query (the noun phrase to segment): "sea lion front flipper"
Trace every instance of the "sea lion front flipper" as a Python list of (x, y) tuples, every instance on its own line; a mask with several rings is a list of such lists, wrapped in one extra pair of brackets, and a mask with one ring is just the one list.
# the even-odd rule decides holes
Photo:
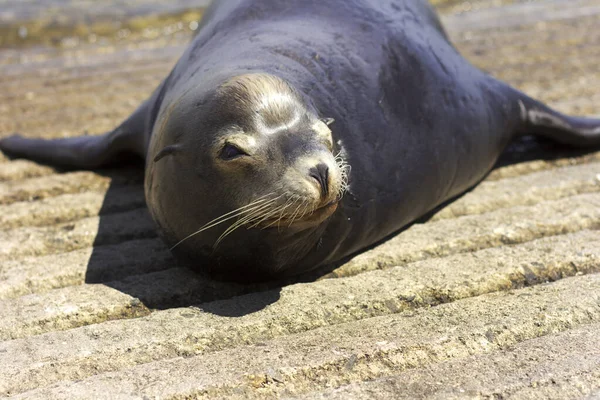
[(516, 95), (520, 113), (520, 122), (518, 129), (518, 134), (530, 134), (543, 136), (564, 144), (583, 147), (600, 146), (600, 119), (577, 117), (565, 115), (554, 110), (539, 101), (535, 100), (520, 92), (513, 89)]
[(52, 139), (25, 138), (17, 134), (0, 140), (0, 150), (13, 157), (24, 157), (42, 163), (66, 167), (89, 169), (97, 168), (112, 162), (121, 154), (130, 152), (145, 157), (145, 145), (144, 136), (146, 129), (147, 102), (146, 102), (115, 130), (102, 135), (97, 135)]

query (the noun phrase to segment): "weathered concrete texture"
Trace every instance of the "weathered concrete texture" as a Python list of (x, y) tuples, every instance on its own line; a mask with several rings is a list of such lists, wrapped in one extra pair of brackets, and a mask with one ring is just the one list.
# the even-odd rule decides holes
[(78, 193), (86, 191), (106, 191), (110, 185), (123, 184), (130, 182), (131, 178), (126, 176), (118, 176), (114, 178), (99, 175), (92, 172), (82, 171), (80, 172), (73, 172), (48, 176), (37, 177), (20, 181), (14, 181), (0, 182), (0, 205), (6, 205), (22, 201), (40, 200), (55, 196), (66, 194)]
[(111, 398), (131, 398), (185, 396), (241, 398), (296, 394), (355, 381), (369, 380), (400, 371), (443, 361), (507, 348), (520, 342), (587, 324), (600, 322), (600, 274), (581, 278), (571, 278), (549, 285), (543, 285), (506, 294), (486, 295), (411, 313), (370, 319), (367, 323), (351, 323), (333, 326), (247, 346), (242, 346), (191, 358), (180, 357), (151, 363), (113, 373), (101, 374), (79, 382), (68, 382), (27, 394), (43, 398), (65, 399), (78, 397)]
[(479, 214), (505, 208), (524, 205), (533, 205), (545, 201), (559, 199), (580, 194), (600, 191), (600, 163), (591, 163), (584, 165), (552, 169), (552, 170), (529, 174), (515, 178), (503, 180), (499, 182), (490, 180), (482, 182), (477, 188), (458, 199), (433, 216), (432, 221), (466, 215)]
[[(0, 395), (14, 395), (18, 398), (435, 398), (596, 398), (600, 388), (600, 152), (585, 152), (524, 138), (511, 146), (495, 170), (479, 185), (432, 216), (315, 281), (305, 283), (237, 285), (215, 282), (179, 267), (157, 235), (143, 203), (142, 169), (130, 167), (93, 172), (63, 171), (0, 155)], [(124, 119), (167, 73), (188, 41), (178, 25), (163, 32), (164, 23), (183, 22), (190, 2), (157, 6), (150, 15), (145, 7), (158, 5), (155, 0), (130, 2), (122, 9), (95, 4), (89, 8), (117, 22), (113, 27), (90, 24), (105, 33), (94, 38), (77, 21), (83, 3), (71, 0), (43, 3), (26, 0), (16, 6), (8, 24), (43, 27), (58, 11), (47, 8), (60, 3), (65, 16), (47, 36), (68, 35), (50, 48), (30, 36), (26, 48), (0, 48), (0, 136), (16, 131), (28, 136), (61, 137), (107, 131)], [(477, 65), (568, 113), (599, 115), (600, 0), (438, 0), (451, 36), (460, 50)], [(13, 0), (0, 0), (0, 26), (10, 6)]]
[(431, 0), (430, 3), (434, 5), (438, 10), (440, 12), (444, 14), (461, 14), (467, 12), (471, 12), (479, 10), (494, 9), (498, 8), (499, 6), (503, 6), (515, 4), (542, 2), (546, 0)]
[(51, 167), (37, 164), (28, 160), (15, 160), (11, 162), (3, 164), (0, 170), (0, 182), (3, 182), (13, 180), (22, 180), (35, 177), (48, 175), (55, 173), (55, 169)]
[(487, 398), (535, 399), (543, 398), (554, 399), (570, 399), (592, 394), (600, 388), (600, 347), (597, 342), (600, 324), (590, 324), (568, 331), (522, 342), (508, 348), (502, 352), (493, 352), (434, 364), (424, 368), (415, 369), (393, 377), (357, 383), (306, 397), (316, 399), (338, 399), (343, 400), (351, 398), (370, 399), (410, 399), (419, 398), (442, 399)]
[[(86, 218), (70, 223), (41, 227), (23, 227), (0, 232), (0, 260), (8, 259), (22, 256), (39, 255), (70, 251), (88, 246), (118, 243), (124, 240), (157, 237), (155, 226), (146, 209), (146, 208), (110, 215), (105, 217), (94, 217)], [(99, 232), (99, 226), (101, 218), (111, 227), (110, 231)]]
[(10, 298), (32, 293), (40, 293), (51, 289), (83, 284), (85, 281), (94, 283), (115, 281), (134, 275), (141, 275), (173, 267), (174, 261), (170, 253), (163, 242), (158, 239), (143, 239), (123, 242), (115, 245), (99, 246), (95, 248), (90, 247), (66, 253), (62, 253), (38, 257), (19, 258), (11, 261), (3, 261), (0, 268), (0, 299)]
[[(600, 272), (600, 232), (584, 231), (576, 234), (549, 238), (510, 248), (497, 248), (445, 258), (437, 258), (388, 270), (365, 273), (352, 278), (325, 280), (316, 283), (291, 285), (281, 289), (247, 295), (220, 302), (205, 303), (198, 306), (206, 312), (182, 308), (155, 312), (144, 318), (93, 325), (65, 332), (55, 332), (27, 339), (0, 343), (0, 352), (9, 362), (0, 368), (0, 375), (6, 376), (5, 387), (0, 386), (0, 393), (18, 391), (64, 379), (79, 379), (100, 372), (137, 364), (145, 361), (220, 350), (236, 343), (256, 343), (269, 338), (311, 330), (319, 327), (434, 306), (487, 293), (557, 280), (566, 277)], [(21, 321), (7, 320), (0, 327), (12, 337), (21, 337), (61, 327), (49, 326), (57, 320), (64, 324), (115, 318), (131, 307), (133, 299), (114, 292), (114, 288), (76, 287), (67, 294), (62, 291), (52, 291), (43, 296), (28, 296), (0, 304), (0, 320), (4, 318), (1, 310), (22, 309)], [(178, 290), (187, 292), (189, 298), (209, 289), (205, 281), (197, 281), (180, 270), (181, 278), (171, 274), (172, 281), (146, 276), (161, 284), (144, 283), (148, 287), (164, 288), (166, 293), (153, 293), (144, 301), (160, 302), (159, 298)], [(35, 308), (35, 300), (42, 304), (53, 304), (51, 309)], [(120, 289), (127, 293), (136, 291), (122, 283)], [(225, 296), (227, 286), (220, 285), (219, 295)], [(600, 294), (593, 292), (580, 294), (593, 297)], [(217, 316), (243, 315), (234, 319)], [(112, 299), (107, 305), (105, 298)], [(591, 275), (599, 280), (600, 275)]]
[(519, 206), (508, 210), (502, 209), (475, 216), (467, 216), (455, 219), (446, 219), (424, 224), (416, 224), (402, 234), (391, 239), (372, 250), (362, 253), (327, 276), (346, 276), (355, 275), (368, 270), (378, 269), (416, 261), (431, 257), (440, 256), (502, 245), (522, 243), (542, 237), (574, 232), (584, 229), (600, 229), (600, 194), (585, 194), (554, 201), (542, 202), (530, 207)]
[(42, 226), (74, 221), (103, 214), (115, 213), (132, 209), (145, 207), (145, 200), (143, 194), (143, 189), (139, 186), (127, 186), (115, 190), (110, 198), (106, 198), (106, 191), (89, 191), (79, 194), (68, 194), (47, 198), (36, 202), (36, 206), (33, 211), (30, 202), (20, 202), (0, 207), (0, 225), (8, 229), (23, 226)]

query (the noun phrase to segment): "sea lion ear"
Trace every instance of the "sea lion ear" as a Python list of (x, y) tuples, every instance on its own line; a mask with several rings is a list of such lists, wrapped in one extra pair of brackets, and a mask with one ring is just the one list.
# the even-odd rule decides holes
[(171, 155), (177, 152), (181, 149), (180, 145), (169, 145), (164, 148), (160, 151), (158, 153), (154, 158), (152, 161), (157, 162), (166, 156)]
[(335, 122), (335, 119), (333, 118), (321, 118), (320, 120), (326, 124), (328, 126)]

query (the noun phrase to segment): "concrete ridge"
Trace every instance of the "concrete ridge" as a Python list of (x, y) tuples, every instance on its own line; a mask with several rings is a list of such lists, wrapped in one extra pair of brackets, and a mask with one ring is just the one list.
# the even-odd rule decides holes
[[(368, 324), (353, 322), (293, 335), (194, 357), (178, 357), (168, 360), (152, 362), (112, 373), (99, 374), (77, 382), (65, 382), (16, 397), (58, 399), (88, 396), (98, 398), (199, 397), (256, 398), (304, 393), (328, 386), (373, 379), (437, 362), (507, 348), (521, 342), (583, 325), (600, 322), (600, 275), (592, 275), (584, 278), (568, 278), (552, 284), (517, 290), (510, 296), (494, 294), (471, 298), (412, 313), (371, 318)], [(528, 302), (521, 301), (521, 297), (528, 297)]]
[[(75, 87), (88, 90), (97, 89), (107, 84), (108, 79), (113, 83), (128, 79), (134, 82), (142, 82), (160, 80), (164, 73), (173, 65), (172, 56), (166, 57), (162, 60), (155, 60), (154, 54), (149, 54), (148, 59), (142, 58), (122, 64), (124, 56), (124, 49), (118, 52), (121, 64), (116, 58), (114, 63), (108, 63), (102, 66), (95, 64), (73, 67), (74, 72), (68, 73), (61, 69), (52, 74), (52, 84), (35, 90), (35, 98), (28, 98), (22, 94), (9, 92), (1, 97), (5, 101), (10, 101), (24, 104), (35, 99), (42, 101), (45, 94), (68, 91)], [(24, 84), (32, 85), (46, 81), (48, 77), (31, 76), (26, 76)], [(4, 82), (0, 81), (0, 89), (11, 89), (16, 85), (13, 79)], [(147, 65), (149, 61), (153, 61), (151, 65)], [(138, 90), (146, 90), (143, 86)], [(181, 50), (177, 45), (177, 50)]]
[(373, 249), (360, 254), (335, 270), (327, 277), (356, 275), (368, 270), (379, 269), (400, 265), (429, 258), (474, 251), (486, 248), (523, 243), (539, 238), (574, 232), (585, 229), (600, 229), (600, 194), (593, 193), (578, 195), (553, 201), (541, 202), (533, 206), (518, 206), (507, 209), (502, 209), (479, 215), (469, 215), (447, 220), (440, 220), (423, 224), (416, 224)]
[[(107, 196), (104, 190), (62, 194), (54, 197), (48, 197), (34, 202), (19, 202), (6, 205), (0, 205), (0, 225), (7, 229), (30, 226), (39, 227), (77, 221), (99, 215), (104, 216), (146, 207), (143, 188), (141, 185), (131, 185), (121, 187), (111, 188), (111, 195)], [(32, 204), (35, 208), (32, 213)]]
[(23, 201), (38, 200), (65, 194), (79, 193), (85, 191), (106, 191), (110, 185), (126, 184), (136, 180), (139, 175), (139, 171), (133, 171), (129, 170), (120, 172), (112, 177), (103, 176), (91, 171), (82, 171), (68, 172), (60, 174), (54, 174), (47, 176), (40, 176), (20, 181), (16, 181), (0, 182), (0, 205), (5, 205)]
[(496, 181), (545, 171), (550, 171), (556, 168), (560, 168), (591, 163), (596, 163), (600, 161), (600, 152), (594, 152), (578, 157), (560, 158), (552, 160), (538, 160), (520, 163), (499, 168), (493, 169), (484, 181), (488, 182)]
[[(117, 243), (128, 240), (157, 237), (156, 227), (145, 207), (129, 211), (98, 217), (91, 217), (76, 221), (52, 226), (38, 227), (21, 227), (0, 232), (0, 260), (14, 259), (20, 257), (38, 256), (56, 253), (62, 253), (93, 246), (99, 246)], [(99, 232), (101, 218), (103, 228)]]
[(3, 166), (0, 170), (0, 182), (13, 181), (17, 181), (55, 174), (56, 170), (52, 167), (40, 165), (32, 161), (21, 159), (16, 159), (9, 162), (4, 156), (0, 162)]
[(574, 195), (600, 191), (600, 162), (591, 162), (587, 164), (560, 167), (547, 171), (532, 172), (516, 177), (506, 177), (500, 181), (494, 181), (486, 180), (474, 189), (450, 204), (434, 215), (430, 221), (453, 218), (460, 216), (480, 214), (516, 206), (532, 205), (544, 201), (555, 200)]
[[(600, 348), (596, 342), (600, 328), (600, 324), (596, 323), (575, 328), (569, 331), (552, 334), (545, 337), (531, 339), (514, 345), (502, 352), (494, 351), (467, 357), (462, 359), (452, 359), (428, 366), (407, 371), (401, 374), (371, 381), (364, 381), (321, 392), (294, 398), (344, 400), (353, 398), (368, 399), (411, 399), (418, 398), (441, 399), (476, 398), (503, 398), (520, 399), (543, 398), (557, 400), (579, 398), (593, 393), (600, 388)], [(557, 371), (549, 376), (548, 370)], [(549, 346), (554, 351), (548, 352)]]
[(109, 282), (124, 279), (129, 276), (149, 273), (170, 268), (175, 264), (171, 254), (161, 239), (154, 238), (128, 241), (113, 245), (90, 247), (66, 253), (60, 253), (36, 257), (20, 258), (16, 260), (4, 261), (0, 267), (0, 299), (12, 298), (35, 293), (41, 293), (54, 289), (70, 286), (82, 285), (86, 282), (94, 283)]
[[(155, 312), (143, 318), (109, 322), (0, 343), (0, 351), (8, 362), (0, 368), (0, 374), (6, 377), (6, 387), (0, 393), (50, 384), (57, 379), (70, 380), (155, 360), (214, 351), (246, 343), (256, 343), (265, 339), (293, 334), (326, 326), (439, 305), (493, 292), (558, 280), (568, 276), (585, 275), (592, 281), (600, 279), (600, 274), (588, 275), (600, 271), (599, 232), (588, 231), (562, 237), (548, 238), (512, 248), (508, 254), (505, 249), (490, 249), (479, 252), (425, 261), (384, 271), (368, 272), (355, 277), (292, 285), (266, 292), (250, 294), (212, 303), (197, 303), (205, 312), (191, 308), (172, 308)], [(101, 320), (111, 310), (101, 306), (105, 297), (118, 301), (108, 305), (119, 312), (128, 307), (135, 299), (108, 288), (94, 287), (94, 291), (71, 297), (66, 296), (23, 298), (1, 303), (1, 309), (8, 310), (28, 301), (34, 304), (24, 325), (14, 320), (2, 322), (2, 330), (8, 332), (17, 323), (12, 335), (34, 334), (44, 328), (35, 320), (45, 321), (50, 314), (58, 320)], [(160, 286), (168, 294), (171, 290), (167, 274)], [(82, 310), (78, 304), (93, 304), (95, 298), (101, 298), (96, 307), (88, 305), (88, 310)], [(34, 306), (41, 303), (57, 305), (49, 311)], [(181, 281), (175, 280), (172, 285), (183, 291), (197, 292), (180, 286)], [(196, 280), (199, 289), (208, 287), (206, 281)], [(215, 292), (228, 288), (222, 284), (217, 284)], [(102, 315), (88, 315), (89, 310), (97, 310)], [(122, 283), (118, 289), (127, 293), (127, 286)], [(235, 320), (229, 317), (233, 311), (239, 316)], [(231, 294), (240, 289), (228, 287)], [(266, 307), (265, 298), (274, 302)], [(118, 365), (114, 360), (118, 353)]]

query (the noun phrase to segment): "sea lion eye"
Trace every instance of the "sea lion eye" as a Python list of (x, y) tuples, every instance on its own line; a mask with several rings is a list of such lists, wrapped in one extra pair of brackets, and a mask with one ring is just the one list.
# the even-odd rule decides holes
[(222, 150), (221, 149), (220, 157), (225, 160), (231, 160), (237, 158), (241, 156), (248, 156), (248, 154), (235, 145), (228, 143), (226, 143)]

